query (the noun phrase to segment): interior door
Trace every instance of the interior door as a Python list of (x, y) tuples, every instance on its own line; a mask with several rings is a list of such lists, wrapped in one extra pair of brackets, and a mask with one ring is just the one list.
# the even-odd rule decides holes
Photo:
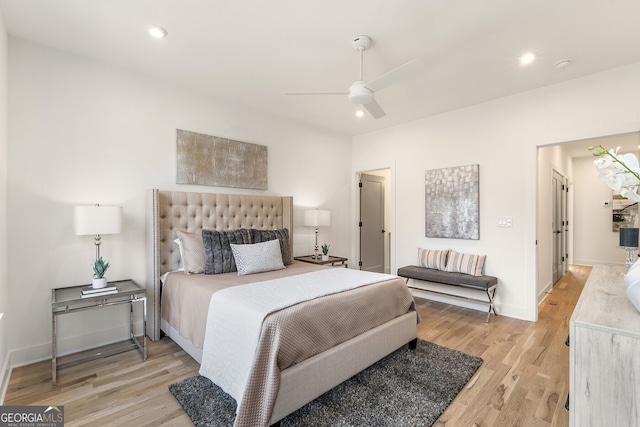
[(360, 232), (360, 269), (375, 272), (384, 272), (384, 258), (385, 228), (384, 207), (385, 179), (381, 176), (372, 175), (364, 173), (360, 175), (360, 220), (359, 224)]
[(552, 280), (554, 284), (559, 280), (566, 271), (567, 267), (567, 244), (566, 240), (568, 233), (567, 231), (568, 223), (566, 219), (566, 188), (564, 182), (564, 177), (556, 171), (553, 171), (552, 184), (553, 189), (552, 218), (553, 257), (552, 264)]

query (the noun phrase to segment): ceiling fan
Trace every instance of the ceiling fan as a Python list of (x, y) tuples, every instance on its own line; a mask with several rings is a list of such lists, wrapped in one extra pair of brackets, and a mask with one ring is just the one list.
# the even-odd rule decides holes
[(353, 38), (352, 43), (353, 48), (359, 52), (359, 80), (352, 83), (347, 91), (321, 91), (299, 92), (290, 92), (286, 95), (347, 95), (350, 102), (361, 105), (376, 119), (383, 117), (387, 114), (373, 97), (375, 92), (393, 84), (410, 75), (422, 68), (423, 64), (420, 60), (415, 59), (379, 77), (368, 83), (363, 80), (363, 52), (371, 46), (371, 38), (366, 35), (360, 35)]

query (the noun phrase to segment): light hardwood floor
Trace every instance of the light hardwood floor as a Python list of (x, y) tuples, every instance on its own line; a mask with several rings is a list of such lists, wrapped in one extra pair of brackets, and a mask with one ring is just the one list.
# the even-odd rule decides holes
[[(418, 331), (419, 338), (481, 357), (485, 360), (476, 374), (437, 421), (435, 426), (561, 426), (568, 426), (568, 412), (564, 407), (568, 390), (568, 349), (565, 345), (570, 317), (590, 271), (590, 267), (572, 266), (539, 307), (539, 321), (535, 323), (498, 316), (485, 324), (485, 313), (440, 303), (418, 299), (419, 311), (422, 318)], [(51, 362), (42, 362), (13, 370), (3, 405), (64, 405), (66, 426), (92, 425), (177, 426), (191, 425), (190, 421), (168, 390), (167, 385), (197, 374), (198, 364), (168, 338), (149, 344), (149, 359), (142, 362), (138, 353), (132, 351), (62, 369), (58, 374), (58, 388), (51, 388)]]

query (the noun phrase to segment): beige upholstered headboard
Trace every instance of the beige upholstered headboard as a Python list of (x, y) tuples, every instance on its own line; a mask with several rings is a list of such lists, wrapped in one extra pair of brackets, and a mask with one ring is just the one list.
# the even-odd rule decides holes
[(293, 202), (292, 197), (223, 194), (171, 191), (162, 191), (154, 189), (148, 192), (147, 203), (147, 270), (146, 291), (149, 310), (148, 316), (147, 335), (153, 340), (160, 340), (160, 305), (161, 289), (160, 276), (167, 272), (178, 269), (180, 259), (178, 247), (174, 242), (177, 236), (176, 231), (182, 230), (199, 234), (203, 228), (218, 230), (231, 230), (241, 228), (250, 228), (266, 230), (285, 228), (289, 230), (289, 247), (293, 249)]

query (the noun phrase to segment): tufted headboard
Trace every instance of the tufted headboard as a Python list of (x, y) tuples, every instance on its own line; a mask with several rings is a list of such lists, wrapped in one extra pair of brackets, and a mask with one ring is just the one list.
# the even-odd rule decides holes
[(147, 193), (147, 227), (146, 231), (147, 269), (146, 292), (149, 310), (147, 328), (147, 335), (153, 340), (160, 340), (160, 306), (161, 288), (160, 277), (166, 272), (178, 269), (180, 258), (178, 247), (174, 242), (177, 236), (176, 231), (182, 230), (198, 234), (204, 228), (218, 230), (230, 230), (242, 228), (250, 228), (266, 230), (285, 228), (289, 230), (289, 247), (292, 248), (293, 224), (293, 202), (292, 197), (222, 194), (173, 191), (162, 191), (154, 189)]

